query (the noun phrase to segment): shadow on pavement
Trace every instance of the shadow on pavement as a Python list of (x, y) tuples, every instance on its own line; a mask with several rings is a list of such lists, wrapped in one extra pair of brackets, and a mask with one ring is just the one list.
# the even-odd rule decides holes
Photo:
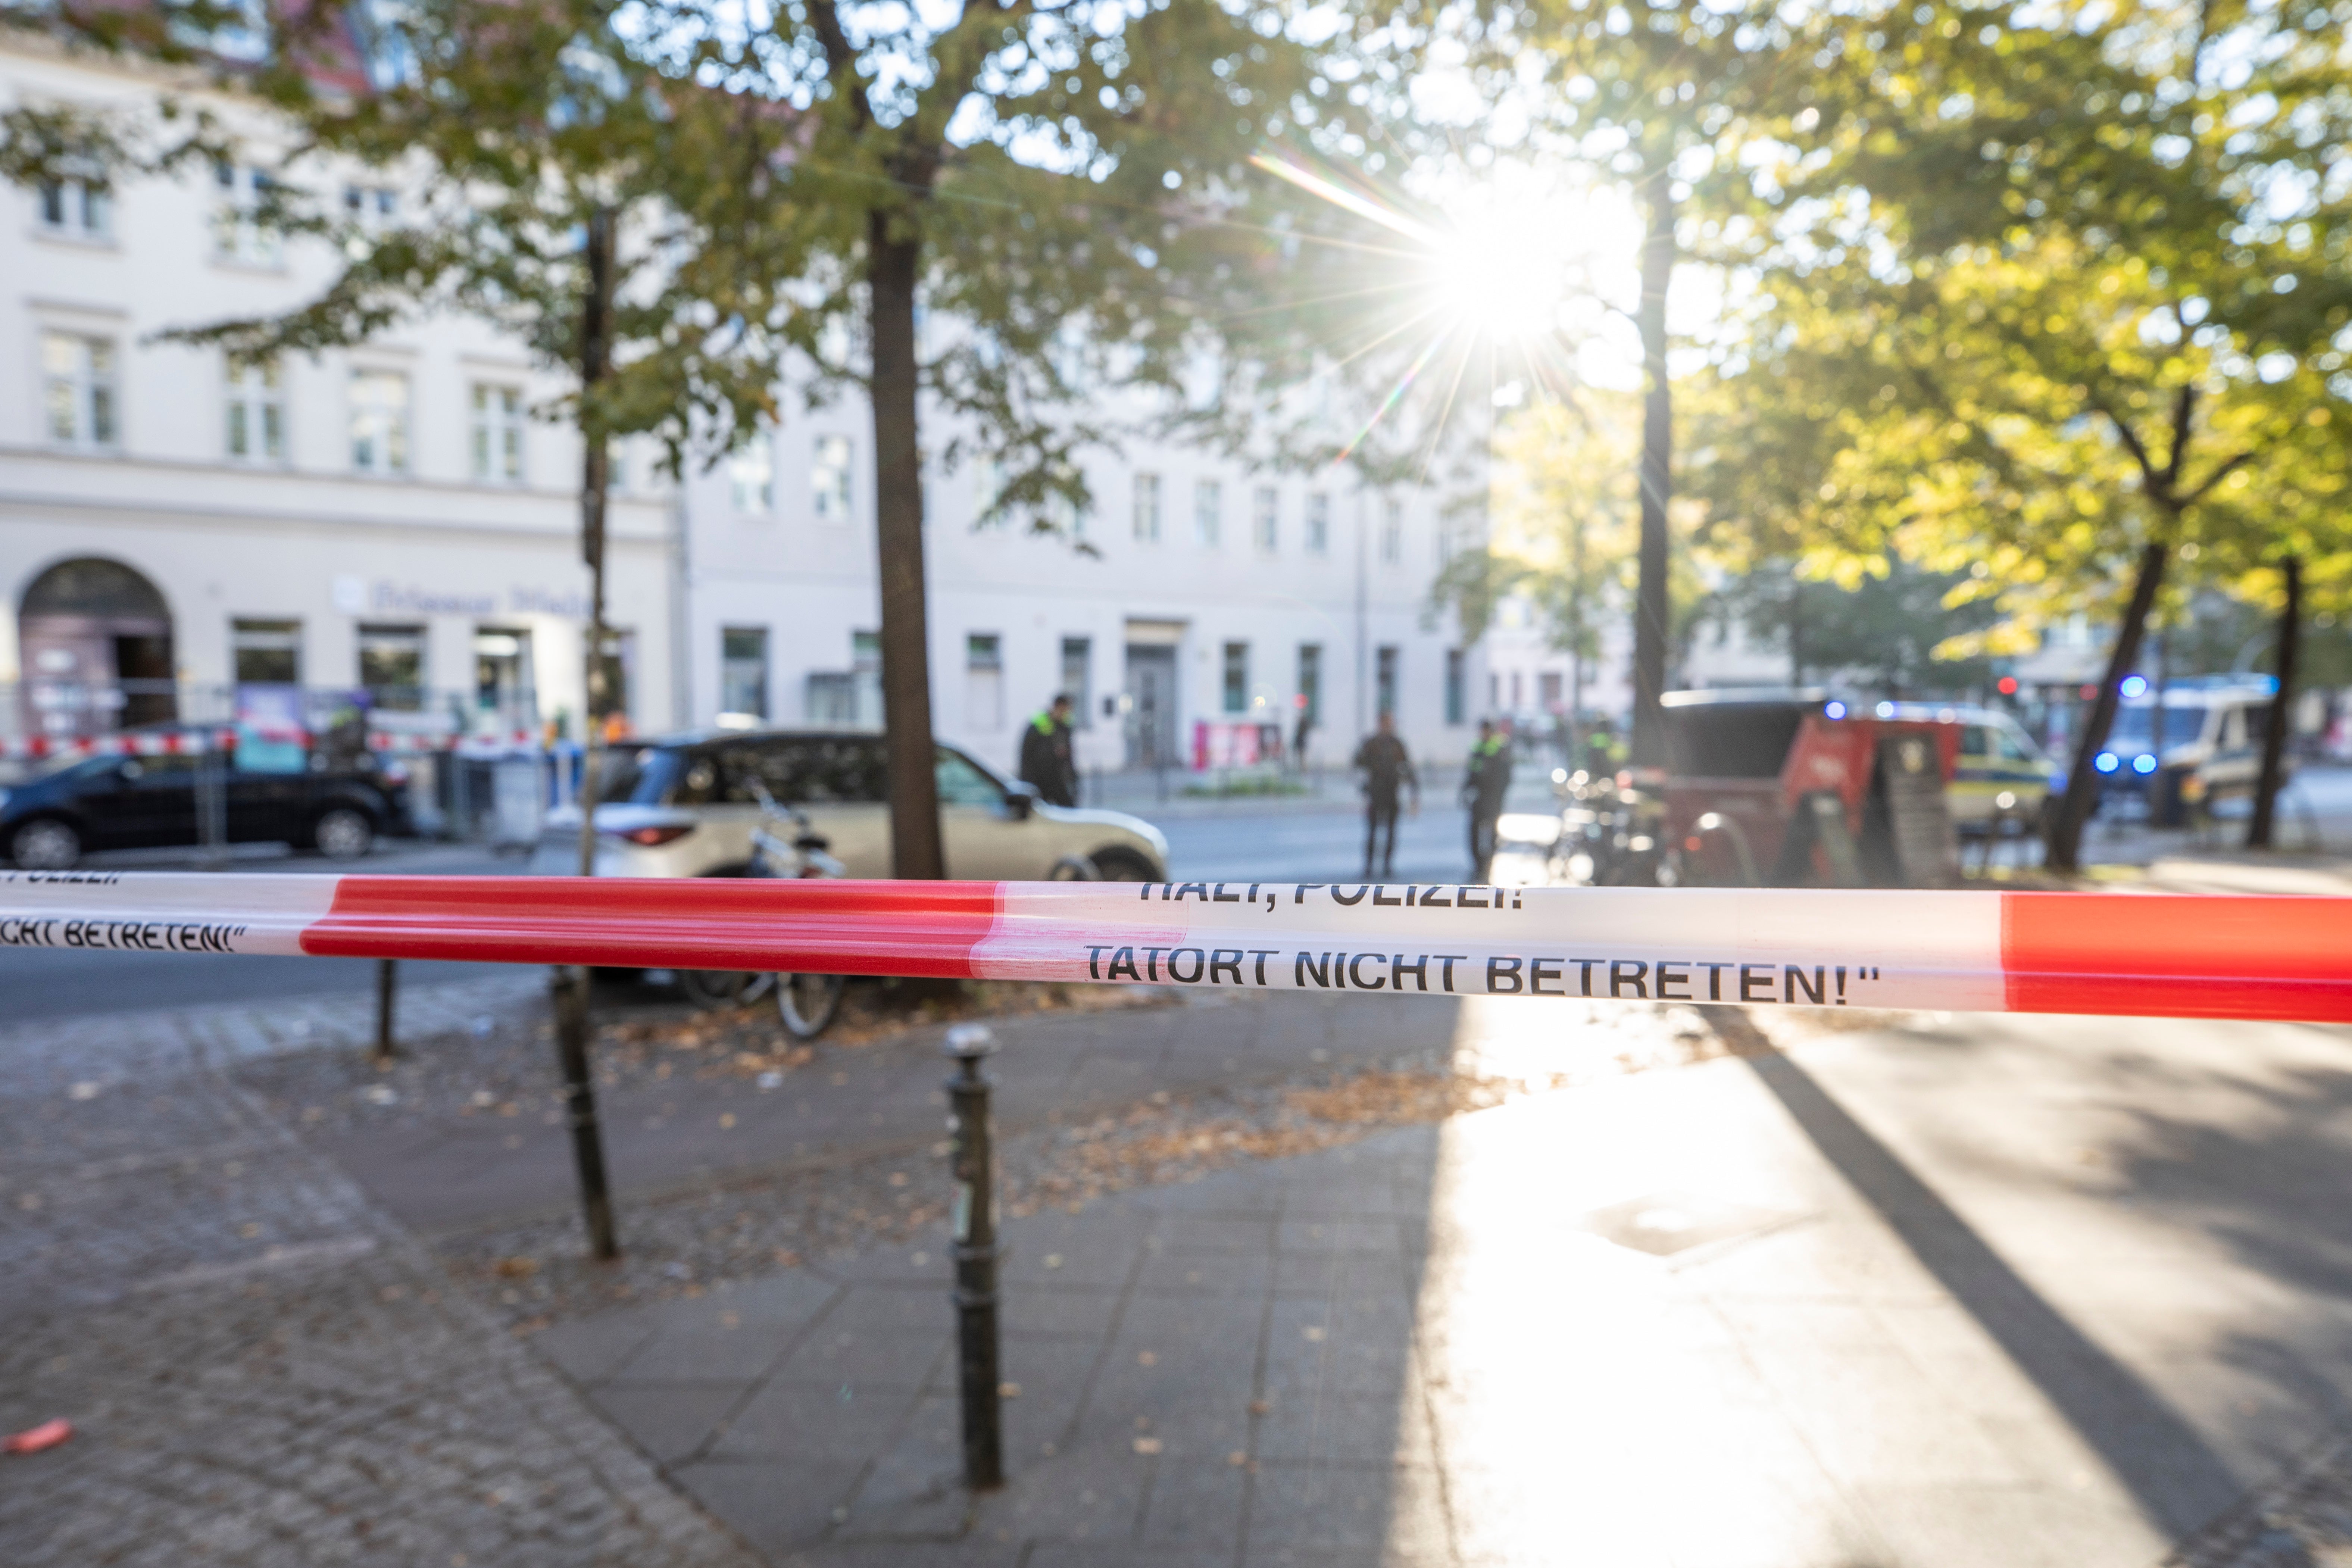
[(1886, 1222), (1914, 1256), (1974, 1319), (2095, 1450), (2151, 1521), (2178, 1539), (2233, 1505), (2243, 1489), (2201, 1436), (2159, 1396), (2041, 1297), (1944, 1199), (1856, 1120), (1797, 1062), (1783, 1054), (1748, 1055), (1746, 1064), (1786, 1110), (1822, 1155)]

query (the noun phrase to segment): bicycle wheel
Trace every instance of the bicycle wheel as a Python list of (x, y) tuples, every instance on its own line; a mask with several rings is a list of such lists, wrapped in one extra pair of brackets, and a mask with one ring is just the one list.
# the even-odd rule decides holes
[(745, 972), (681, 970), (677, 973), (677, 983), (688, 1004), (698, 1011), (718, 1010), (735, 1005), (745, 1000), (745, 994), (757, 977)]
[(799, 1039), (814, 1039), (823, 1033), (835, 1017), (845, 986), (845, 977), (835, 974), (778, 973), (775, 987), (780, 1016), (788, 1033)]

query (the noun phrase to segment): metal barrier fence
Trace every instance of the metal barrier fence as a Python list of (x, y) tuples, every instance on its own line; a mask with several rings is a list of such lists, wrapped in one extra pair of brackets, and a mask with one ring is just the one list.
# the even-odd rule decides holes
[(1033, 883), (343, 876), (338, 877), (0, 872), (0, 945), (324, 955), (1363, 993), (1412, 997), (1444, 995), (2352, 1021), (2352, 899), (1815, 889), (1507, 888), (1460, 884)]

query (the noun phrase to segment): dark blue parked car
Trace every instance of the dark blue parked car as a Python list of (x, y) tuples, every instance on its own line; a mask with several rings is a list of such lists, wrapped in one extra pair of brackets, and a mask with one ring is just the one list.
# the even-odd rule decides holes
[[(23, 869), (64, 869), (89, 852), (119, 848), (195, 846), (204, 840), (200, 824), (199, 757), (194, 755), (98, 756), (66, 762), (23, 784), (0, 788), (0, 845)], [(379, 835), (410, 831), (405, 781), (365, 753), (337, 766), (318, 755), (300, 772), (239, 771), (232, 750), (214, 763), (226, 785), (225, 826), (229, 842), (284, 842), (341, 860), (367, 855)]]

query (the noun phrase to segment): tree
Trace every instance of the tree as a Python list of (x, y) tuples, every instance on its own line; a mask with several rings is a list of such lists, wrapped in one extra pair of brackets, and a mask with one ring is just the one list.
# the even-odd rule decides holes
[(1673, 643), (1669, 519), (1674, 495), (1674, 401), (1666, 303), (1687, 246), (1718, 237), (1723, 225), (1757, 206), (1746, 154), (1750, 145), (1780, 134), (1806, 106), (1806, 79), (1815, 70), (1825, 20), (1791, 5), (1720, 6), (1687, 0), (1497, 0), (1473, 8), (1471, 59), (1489, 101), (1512, 111), (1490, 115), (1495, 123), (1527, 126), (1518, 135), (1538, 150), (1571, 153), (1633, 191), (1643, 216), (1637, 301), (1632, 313), (1641, 345), (1644, 395), (1639, 467), (1632, 761), (1637, 765), (1664, 765), (1663, 695)]
[[(984, 458), (998, 469), (1000, 510), (1049, 520), (1092, 505), (1074, 454), (1157, 418), (1245, 444), (1248, 407), (1305, 374), (1317, 352), (1304, 323), (1265, 310), (1328, 256), (1316, 231), (1362, 225), (1341, 213), (1304, 209), (1247, 167), (1252, 157), (1342, 150), (1399, 90), (1347, 53), (1355, 35), (1349, 13), (1196, 1), (972, 4), (947, 14), (793, 0), (742, 35), (720, 8), (676, 0), (648, 39), (689, 39), (700, 70), (748, 99), (793, 107), (808, 131), (780, 167), (771, 198), (810, 257), (790, 331), (817, 397), (861, 388), (870, 399), (894, 872), (916, 879), (944, 875), (933, 771), (923, 526), (926, 465)], [(927, 400), (950, 435), (927, 450), (921, 416)]]
[[(361, 342), (415, 315), (452, 310), (487, 320), (576, 382), (573, 392), (541, 415), (569, 419), (581, 432), (581, 547), (592, 584), (583, 670), (589, 697), (581, 791), (581, 871), (593, 871), (599, 716), (607, 665), (603, 597), (610, 441), (629, 433), (656, 436), (676, 471), (693, 447), (725, 446), (772, 406), (786, 281), (798, 268), (762, 187), (791, 120), (662, 73), (627, 44), (616, 5), (602, 0), (537, 0), (526, 6), (465, 0), (415, 0), (394, 12), (356, 15), (331, 7), (271, 14), (250, 69), (222, 68), (219, 85), (242, 89), (286, 115), (299, 142), (277, 172), (251, 221), (333, 246), (345, 264), (320, 298), (285, 315), (193, 325), (168, 335), (255, 360)], [(195, 115), (176, 141), (148, 127), (30, 105), (5, 124), (10, 174), (36, 177), (62, 159), (113, 175), (165, 172), (191, 158), (235, 152), (212, 119)], [(587, 973), (572, 968), (560, 993), (558, 1037), (592, 1253), (617, 1253), (587, 1056)], [(379, 171), (402, 191), (399, 219), (352, 218), (303, 178), (336, 179), (353, 163)], [(177, 60), (181, 34), (149, 30), (84, 40)], [(344, 46), (357, 39), (373, 51), (363, 60)]]
[(1956, 597), (1998, 597), (2010, 619), (1967, 647), (2014, 647), (2053, 614), (2122, 598), (2117, 639), (2049, 840), (2051, 863), (2071, 868), (2098, 781), (2088, 764), (2104, 738), (2175, 550), (2189, 542), (2225, 559), (2263, 557), (2281, 523), (2274, 498), (2307, 494), (2297, 477), (2340, 432), (2342, 354), (2332, 341), (2352, 316), (2352, 283), (2334, 262), (2345, 195), (2320, 179), (2341, 152), (2326, 107), (2344, 85), (2330, 29), (2315, 14), (2169, 14), (2127, 6), (2103, 25), (1966, 26), (1958, 14), (1928, 9), (1873, 18), (1852, 37), (1844, 98), (1827, 100), (1819, 155), (1780, 174), (1811, 221), (1785, 230), (1746, 377), (1823, 412), (1833, 452), (1807, 537), (1833, 552), (1903, 552), (1932, 570), (1969, 572)]

